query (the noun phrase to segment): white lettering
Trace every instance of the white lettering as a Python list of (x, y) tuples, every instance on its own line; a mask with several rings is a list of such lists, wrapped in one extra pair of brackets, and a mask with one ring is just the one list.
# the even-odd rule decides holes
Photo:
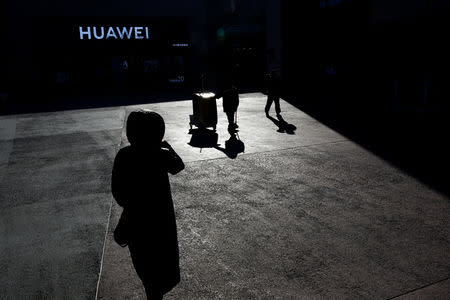
[[(111, 39), (109, 38), (118, 39), (134, 39), (138, 40), (145, 39), (150, 39), (149, 29), (147, 26), (129, 27), (118, 27), (91, 26), (87, 26), (83, 28), (83, 26), (79, 26), (79, 30), (80, 40), (87, 39)], [(177, 46), (187, 46), (187, 44), (177, 44)], [(134, 35), (132, 34), (134, 29)], [(93, 32), (93, 37), (91, 36)]]
[(111, 27), (109, 27), (106, 37), (106, 39), (110, 38), (111, 37), (115, 37), (113, 38), (117, 39), (116, 33), (115, 33), (113, 28)]
[(143, 27), (134, 27), (135, 35), (135, 39), (143, 39), (144, 37), (143, 38), (142, 33)]
[(188, 47), (189, 46), (188, 43), (175, 43), (171, 45), (174, 47)]
[(84, 39), (83, 36), (86, 35), (88, 36), (88, 39), (91, 39), (91, 31), (90, 27), (87, 27), (87, 31), (83, 31), (83, 30), (82, 26), (79, 26), (80, 39), (82, 40)]
[(128, 31), (127, 27), (122, 27), (122, 31), (120, 31), (119, 27), (116, 27), (117, 31), (119, 35), (120, 39), (123, 39), (126, 34), (127, 39), (130, 39), (131, 38), (132, 28), (132, 26)]
[(100, 37), (97, 33), (97, 27), (94, 26), (93, 29), (94, 37), (97, 39), (103, 39), (104, 37), (104, 28), (103, 26), (99, 28), (101, 28), (101, 33)]

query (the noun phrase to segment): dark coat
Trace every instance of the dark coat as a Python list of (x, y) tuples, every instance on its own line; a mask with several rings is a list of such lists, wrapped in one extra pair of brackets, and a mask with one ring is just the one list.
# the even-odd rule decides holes
[(137, 273), (143, 282), (145, 287), (164, 293), (172, 289), (180, 280), (178, 243), (176, 223), (168, 173), (175, 174), (184, 169), (183, 161), (167, 143), (168, 148), (150, 149), (144, 149), (133, 146), (128, 146), (120, 149), (115, 159), (112, 175), (112, 193), (118, 204), (124, 208), (122, 216), (126, 222), (128, 230), (128, 244), (131, 256)]

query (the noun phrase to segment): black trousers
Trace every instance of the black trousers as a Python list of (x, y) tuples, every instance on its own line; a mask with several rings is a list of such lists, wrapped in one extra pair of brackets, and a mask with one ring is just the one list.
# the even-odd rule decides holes
[(280, 100), (279, 96), (268, 95), (267, 102), (265, 108), (265, 112), (268, 113), (273, 102), (275, 102), (275, 110), (276, 114), (280, 114), (281, 111), (280, 106)]
[(235, 122), (234, 118), (235, 112), (229, 111), (228, 111), (226, 113), (229, 125), (230, 124), (236, 123)]

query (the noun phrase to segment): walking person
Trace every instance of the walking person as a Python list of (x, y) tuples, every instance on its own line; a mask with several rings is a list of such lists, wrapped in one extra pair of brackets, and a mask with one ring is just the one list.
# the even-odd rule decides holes
[(278, 114), (279, 116), (281, 112), (280, 105), (280, 79), (278, 75), (275, 71), (271, 71), (267, 78), (267, 85), (268, 93), (267, 100), (265, 108), (265, 113), (268, 118), (269, 114), (269, 111), (271, 106), (274, 101), (275, 104), (275, 111), (278, 117)]
[(228, 123), (228, 130), (230, 133), (235, 132), (238, 127), (237, 121), (235, 117), (237, 113), (237, 109), (239, 105), (239, 96), (238, 91), (236, 87), (232, 86), (231, 88), (225, 90), (222, 95), (223, 99), (223, 109), (227, 117)]
[(163, 299), (163, 295), (175, 287), (180, 280), (179, 255), (176, 222), (168, 174), (176, 174), (185, 168), (182, 160), (168, 143), (163, 140), (165, 129), (164, 119), (155, 112), (144, 110), (132, 112), (127, 119), (126, 132), (130, 145), (120, 149), (115, 158), (112, 174), (112, 194), (119, 205), (123, 207), (122, 215), (114, 233), (115, 240), (122, 246), (128, 246), (134, 267), (143, 284), (148, 299)]

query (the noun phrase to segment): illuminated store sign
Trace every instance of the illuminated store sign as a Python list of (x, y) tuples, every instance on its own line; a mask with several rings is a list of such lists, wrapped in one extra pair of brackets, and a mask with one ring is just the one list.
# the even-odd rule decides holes
[(147, 26), (139, 26), (123, 27), (115, 26), (117, 27), (109, 26), (79, 26), (79, 36), (80, 40), (88, 40), (95, 39), (99, 40), (104, 39), (109, 39), (122, 40), (126, 39), (131, 40), (150, 40), (149, 29)]

